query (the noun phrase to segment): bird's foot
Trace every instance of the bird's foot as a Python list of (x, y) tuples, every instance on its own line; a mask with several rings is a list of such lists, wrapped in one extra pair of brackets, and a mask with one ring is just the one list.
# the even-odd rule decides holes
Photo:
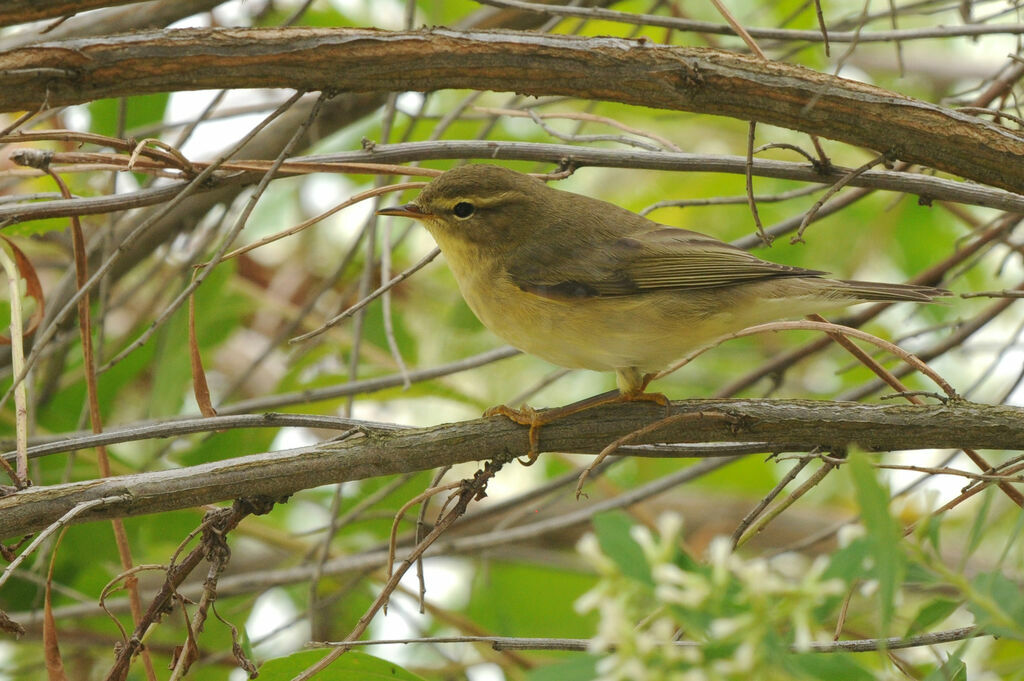
[(519, 461), (523, 466), (529, 466), (536, 462), (539, 455), (539, 430), (542, 425), (549, 422), (541, 413), (529, 406), (525, 406), (519, 409), (515, 409), (506, 405), (499, 405), (488, 409), (483, 413), (484, 418), (499, 415), (503, 416), (520, 425), (529, 426), (529, 450), (525, 461), (520, 456)]
[(666, 395), (662, 393), (649, 393), (641, 390), (634, 392), (621, 393), (618, 401), (624, 402), (639, 401), (645, 401), (654, 402), (666, 408), (671, 407), (670, 402)]
[(525, 459), (519, 458), (520, 463), (525, 466), (534, 464), (539, 455), (539, 437), (541, 427), (562, 418), (594, 407), (623, 402), (638, 401), (648, 401), (657, 403), (667, 408), (671, 404), (664, 394), (643, 392), (647, 382), (637, 391), (623, 392), (613, 390), (560, 407), (539, 411), (527, 406), (517, 409), (505, 405), (501, 405), (487, 409), (484, 413), (484, 417), (499, 415), (504, 416), (515, 423), (529, 427), (529, 450)]

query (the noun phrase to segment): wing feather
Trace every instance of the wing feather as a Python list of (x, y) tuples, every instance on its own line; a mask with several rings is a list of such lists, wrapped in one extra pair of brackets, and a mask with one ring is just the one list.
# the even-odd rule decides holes
[(574, 244), (560, 252), (534, 247), (508, 269), (511, 279), (523, 290), (550, 298), (575, 299), (598, 296), (616, 296), (657, 290), (694, 290), (735, 286), (760, 280), (785, 277), (818, 277), (826, 272), (772, 263), (711, 237), (687, 230), (663, 226), (644, 220), (652, 228), (624, 237), (595, 238), (587, 242)]

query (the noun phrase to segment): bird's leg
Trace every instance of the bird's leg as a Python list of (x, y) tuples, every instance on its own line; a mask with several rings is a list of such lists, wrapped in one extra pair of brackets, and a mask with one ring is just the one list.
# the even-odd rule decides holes
[(526, 460), (520, 459), (520, 463), (526, 466), (532, 465), (539, 457), (539, 432), (541, 427), (562, 418), (594, 407), (623, 402), (636, 401), (652, 401), (668, 408), (670, 400), (662, 393), (646, 393), (645, 389), (655, 374), (651, 373), (641, 376), (636, 372), (636, 378), (626, 390), (619, 389), (609, 391), (560, 407), (538, 411), (528, 406), (520, 409), (515, 409), (505, 405), (494, 406), (484, 412), (484, 417), (501, 415), (520, 425), (529, 426), (529, 449)]
[(619, 401), (621, 393), (617, 390), (613, 390), (560, 407), (548, 409), (541, 412), (527, 406), (517, 409), (504, 405), (489, 408), (482, 416), (486, 417), (501, 415), (518, 424), (529, 426), (529, 449), (526, 459), (519, 458), (520, 463), (525, 466), (532, 465), (537, 459), (539, 455), (539, 433), (541, 426), (548, 424), (566, 416), (600, 405)]
[(619, 401), (625, 402), (630, 401), (650, 401), (661, 405), (667, 408), (671, 405), (668, 399), (663, 393), (647, 393), (646, 389), (651, 380), (655, 377), (656, 373), (648, 373), (640, 377), (639, 385), (634, 389), (629, 389), (620, 391), (621, 396)]

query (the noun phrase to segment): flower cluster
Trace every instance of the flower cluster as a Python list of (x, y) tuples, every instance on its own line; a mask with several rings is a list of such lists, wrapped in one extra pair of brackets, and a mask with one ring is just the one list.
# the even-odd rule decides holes
[(659, 519), (657, 536), (641, 525), (631, 527), (628, 534), (639, 548), (646, 566), (624, 563), (625, 555), (610, 554), (598, 537), (590, 533), (580, 541), (578, 549), (599, 574), (598, 583), (575, 603), (579, 613), (598, 612), (599, 628), (590, 649), (602, 657), (598, 664), (599, 681), (729, 681), (771, 675), (771, 670), (785, 674), (790, 653), (806, 650), (813, 638), (825, 636), (814, 613), (828, 602), (842, 597), (844, 582), (823, 577), (827, 564), (823, 557), (812, 562), (789, 553), (772, 559), (745, 559), (733, 552), (728, 538), (717, 538), (709, 545), (707, 565), (698, 565), (678, 549), (682, 525), (678, 515), (666, 515)]

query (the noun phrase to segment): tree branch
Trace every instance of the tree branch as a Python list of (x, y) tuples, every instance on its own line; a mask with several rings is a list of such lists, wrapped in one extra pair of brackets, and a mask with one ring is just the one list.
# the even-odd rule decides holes
[(639, 40), (439, 29), (401, 33), (370, 29), (186, 29), (44, 43), (0, 54), (0, 111), (31, 109), (44, 105), (74, 104), (100, 98), (173, 90), (216, 88), (288, 87), (303, 90), (376, 92), (464, 88), (519, 92), (532, 95), (562, 95), (755, 120), (878, 150), (904, 161), (921, 164), (1015, 192), (1024, 186), (1024, 136), (979, 118), (862, 83), (839, 78), (794, 65), (764, 61), (721, 50), (662, 46)]
[[(753, 38), (783, 41), (794, 41), (848, 43), (890, 42), (918, 39), (1005, 34), (1015, 35), (1024, 33), (1024, 25), (995, 23), (990, 25), (975, 23), (958, 25), (907, 29), (878, 30), (828, 31), (827, 36), (821, 30), (749, 27), (743, 29)], [(552, 16), (573, 17), (583, 19), (612, 21), (639, 26), (655, 26), (704, 34), (737, 36), (737, 31), (730, 25), (679, 17), (620, 11), (610, 9), (552, 5), (516, 0), (478, 0), (481, 4), (530, 11)]]
[[(244, 456), (185, 468), (31, 488), (0, 498), (0, 539), (25, 534), (44, 528), (77, 504), (96, 498), (128, 495), (130, 500), (112, 504), (75, 518), (79, 522), (181, 509), (245, 496), (285, 497), (298, 491), (326, 484), (429, 469), (463, 462), (516, 456), (528, 450), (527, 429), (498, 416), (465, 422), (386, 433), (375, 431), (341, 441), (333, 441), (296, 449)], [(815, 447), (833, 449), (855, 444), (870, 450), (896, 450), (930, 448), (1024, 449), (1024, 408), (963, 402), (931, 406), (865, 404), (791, 400), (690, 400), (672, 403), (670, 414), (700, 414), (702, 418), (671, 422), (637, 439), (635, 443), (764, 441), (767, 450), (781, 445), (804, 451)], [(667, 415), (661, 407), (652, 404), (626, 403), (591, 409), (544, 426), (540, 432), (540, 450), (586, 453), (598, 452), (610, 441)]]
[[(320, 164), (320, 172), (332, 172), (332, 165), (337, 165), (336, 172), (351, 172), (343, 166), (348, 163), (399, 162), (458, 159), (499, 160), (525, 160), (576, 165), (689, 172), (746, 173), (746, 158), (739, 156), (692, 154), (683, 152), (648, 151), (527, 142), (479, 140), (436, 140), (432, 141), (375, 145), (372, 149), (294, 157), (283, 166), (280, 176), (291, 176), (293, 164)], [(869, 170), (849, 179), (847, 186), (902, 192), (918, 196), (922, 202), (950, 201), (1014, 212), (1024, 212), (1024, 195), (994, 188), (911, 172)], [(0, 206), (0, 219), (13, 223), (46, 218), (105, 213), (159, 204), (171, 199), (187, 185), (187, 180), (175, 180), (160, 186), (124, 193)], [(748, 170), (755, 176), (830, 184), (850, 175), (850, 169), (835, 165), (827, 169), (818, 169), (806, 163), (755, 158)], [(216, 191), (255, 183), (262, 175), (262, 171), (241, 171), (213, 177), (197, 192)], [(10, 159), (17, 162), (39, 157), (37, 151), (21, 149), (11, 154)], [(16, 133), (0, 138), (0, 142), (19, 142), (20, 135)], [(71, 172), (74, 166), (61, 167), (57, 172)], [(237, 167), (246, 165), (242, 162), (231, 164)]]
[[(419, 638), (366, 640), (345, 642), (345, 646), (370, 646), (396, 644), (429, 643), (489, 643), (494, 650), (551, 650), (585, 652), (592, 648), (592, 639), (488, 636), (449, 636), (445, 637), (423, 637)], [(975, 625), (955, 629), (921, 634), (904, 638), (900, 637), (812, 642), (807, 647), (807, 652), (829, 653), (834, 652), (860, 652), (903, 649), (964, 640), (987, 635)], [(695, 647), (701, 643), (685, 640), (674, 640), (671, 644), (680, 647)], [(313, 643), (310, 647), (334, 647), (342, 644), (331, 643)], [(793, 652), (806, 652), (792, 645)]]
[[(4, 37), (0, 45), (7, 50), (33, 43), (94, 35), (112, 34), (136, 30), (161, 28), (189, 16), (210, 10), (224, 1), (222, 0), (149, 0), (142, 2), (130, 0), (133, 6), (115, 7), (72, 18), (55, 27), (51, 24), (46, 32), (28, 30)], [(33, 10), (39, 10), (41, 2), (29, 0)], [(4, 12), (10, 12), (10, 4), (4, 4)], [(104, 6), (116, 4), (111, 2), (103, 2)]]
[(125, 4), (140, 3), (145, 0), (6, 0), (0, 10), (0, 26), (7, 26), (50, 18), (67, 16), (86, 11), (100, 8)]

